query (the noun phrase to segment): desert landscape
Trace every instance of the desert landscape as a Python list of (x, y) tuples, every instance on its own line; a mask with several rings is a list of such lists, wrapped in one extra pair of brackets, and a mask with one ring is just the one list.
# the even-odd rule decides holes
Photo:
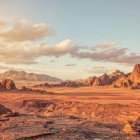
[[(34, 82), (26, 87), (24, 84), (22, 88), (20, 84), (16, 86), (14, 82), (9, 79), (1, 81), (0, 106), (0, 139), (5, 140), (23, 140), (27, 139), (28, 140), (32, 139), (43, 140), (47, 139), (54, 140), (65, 140), (69, 139), (71, 140), (75, 139), (77, 140), (81, 139), (85, 140), (89, 139), (102, 140), (113, 140), (123, 139), (134, 140), (138, 140), (140, 136), (140, 92), (139, 88), (140, 64), (137, 64), (134, 69), (130, 74), (122, 75), (116, 78), (114, 82), (110, 85), (97, 85), (99, 86), (91, 85), (84, 85), (77, 87), (77, 84), (74, 88), (75, 83), (71, 86), (59, 83), (55, 83), (34, 85)], [(127, 84), (129, 79), (131, 79), (131, 76), (134, 77), (131, 85), (128, 85)], [(122, 87), (114, 87), (114, 83), (117, 81)], [(101, 80), (97, 83), (103, 83), (102, 80), (106, 83), (104, 78), (96, 78)], [(124, 79), (124, 82), (122, 84), (122, 80), (118, 81), (120, 79)], [(132, 87), (134, 83), (138, 86)], [(70, 81), (66, 82), (70, 84)], [(56, 86), (49, 86), (54, 85)]]
[(0, 0), (0, 140), (140, 140), (140, 38), (140, 0)]

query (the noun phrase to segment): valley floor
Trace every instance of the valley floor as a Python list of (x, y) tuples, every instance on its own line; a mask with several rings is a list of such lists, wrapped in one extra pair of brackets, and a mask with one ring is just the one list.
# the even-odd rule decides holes
[[(1, 115), (0, 118), (0, 139), (5, 140), (16, 140), (14, 139), (23, 140), (25, 139), (30, 140), (69, 140), (117, 140), (119, 139), (138, 140), (140, 135), (130, 135), (134, 132), (129, 128), (124, 126), (129, 126), (129, 123), (134, 121), (140, 117), (140, 90), (121, 89), (117, 89), (105, 87), (84, 87), (80, 88), (43, 88), (43, 90), (49, 91), (48, 94), (40, 94), (32, 92), (19, 92), (15, 91), (6, 93), (4, 92), (0, 93), (0, 104), (10, 109), (14, 112), (18, 112), (19, 114), (15, 116), (9, 116), (5, 117)], [(127, 134), (124, 133), (124, 128), (129, 133)]]

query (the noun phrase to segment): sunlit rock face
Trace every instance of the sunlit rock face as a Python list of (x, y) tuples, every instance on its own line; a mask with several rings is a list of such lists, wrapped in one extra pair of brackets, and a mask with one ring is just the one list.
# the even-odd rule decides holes
[(131, 80), (136, 83), (140, 83), (140, 64), (136, 64), (133, 71), (132, 72), (129, 77), (130, 79)]
[(131, 87), (133, 89), (139, 89), (140, 87), (140, 64), (136, 64), (132, 72), (128, 74), (124, 75), (119, 78), (118, 77), (118, 81), (117, 79), (113, 84), (113, 86), (118, 87)]
[(135, 65), (134, 70), (130, 73), (126, 74), (120, 71), (121, 70), (116, 70), (116, 71), (110, 74), (106, 74), (106, 73), (101, 76), (97, 77), (95, 76), (84, 79), (80, 79), (72, 81), (69, 81), (61, 82), (57, 84), (51, 84), (45, 83), (40, 85), (36, 85), (36, 86), (49, 87), (75, 87), (92, 86), (104, 86), (109, 85), (115, 87), (131, 87), (133, 89), (139, 89), (140, 87), (140, 64), (136, 64), (138, 65)]

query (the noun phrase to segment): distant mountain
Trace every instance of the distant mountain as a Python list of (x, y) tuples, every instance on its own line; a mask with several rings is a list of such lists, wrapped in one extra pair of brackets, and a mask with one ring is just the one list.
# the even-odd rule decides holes
[(140, 87), (140, 64), (136, 64), (138, 65), (135, 65), (134, 70), (130, 73), (126, 74), (118, 70), (117, 70), (114, 72), (110, 74), (106, 74), (106, 73), (101, 76), (97, 77), (96, 76), (90, 77), (86, 79), (82, 79), (71, 81), (67, 81), (61, 82), (57, 84), (50, 84), (46, 83), (38, 85), (35, 86), (38, 87), (69, 87), (74, 87), (91, 86), (104, 86), (109, 85), (115, 88), (120, 87), (129, 87), (135, 89), (139, 89)]
[(17, 81), (23, 80), (28, 81), (39, 81), (54, 82), (62, 82), (62, 80), (58, 78), (49, 76), (50, 75), (40, 74), (32, 73), (28, 73), (24, 71), (20, 71), (10, 70), (8, 71), (7, 71), (3, 73), (0, 74), (0, 78), (1, 80), (4, 79), (8, 79), (6, 78), (11, 79)]
[(75, 87), (90, 86), (101, 86), (110, 85), (120, 77), (126, 74), (124, 74), (124, 73), (118, 70), (114, 72), (111, 74), (107, 74), (109, 75), (105, 74), (104, 75), (97, 77), (95, 76), (84, 79), (80, 79), (72, 81), (67, 81), (61, 82), (57, 84), (51, 84), (51, 85), (47, 83), (42, 84), (38, 85), (35, 86), (50, 87)]

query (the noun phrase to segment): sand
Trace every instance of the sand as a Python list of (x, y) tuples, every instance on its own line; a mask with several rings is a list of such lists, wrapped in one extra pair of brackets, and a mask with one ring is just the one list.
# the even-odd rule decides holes
[[(77, 140), (81, 139), (85, 140), (88, 139), (111, 139), (109, 140), (118, 139), (126, 139), (135, 140), (139, 139), (139, 134), (133, 135), (125, 134), (123, 130), (124, 126), (131, 121), (135, 121), (140, 115), (140, 90), (136, 90), (104, 87), (84, 87), (80, 88), (38, 88), (49, 92), (46, 94), (41, 94), (34, 92), (25, 92), (13, 91), (0, 93), (0, 104), (8, 108), (14, 112), (18, 112), (20, 114), (12, 117), (8, 117), (5, 119), (1, 119), (0, 124), (0, 139), (4, 140), (21, 139), (37, 139), (41, 140), (46, 139), (55, 140), (64, 139), (64, 140), (71, 139), (69, 140), (77, 139)], [(35, 89), (31, 85), (30, 88)]]

